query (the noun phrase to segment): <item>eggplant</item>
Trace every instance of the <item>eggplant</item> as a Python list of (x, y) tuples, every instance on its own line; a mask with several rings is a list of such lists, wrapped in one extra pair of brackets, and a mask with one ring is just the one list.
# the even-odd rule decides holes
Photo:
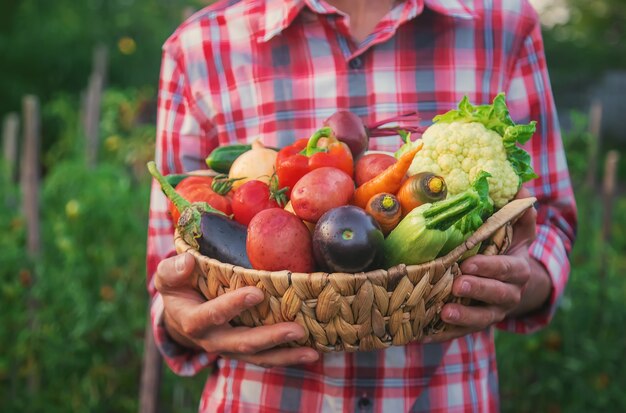
[(197, 250), (203, 255), (216, 259), (222, 262), (252, 269), (246, 250), (247, 227), (231, 219), (222, 212), (212, 207), (205, 202), (197, 202), (191, 203), (180, 196), (158, 170), (155, 163), (152, 161), (148, 163), (148, 168), (151, 174), (159, 183), (163, 191), (181, 213), (176, 226), (183, 239), (188, 244)]
[(364, 271), (378, 265), (383, 252), (384, 236), (380, 226), (373, 217), (362, 209), (352, 205), (346, 205), (328, 210), (317, 222), (313, 234), (313, 251), (316, 262), (324, 271), (354, 273)]
[[(235, 265), (247, 268), (252, 268), (246, 249), (247, 227), (229, 218), (225, 215), (212, 212), (201, 213), (200, 226), (200, 237), (193, 240), (188, 240), (183, 232), (183, 238), (189, 244), (194, 241), (197, 243), (199, 252), (203, 255), (216, 259), (221, 262)], [(185, 225), (186, 216), (192, 217), (192, 214), (187, 214), (183, 213), (179, 221), (180, 225)]]

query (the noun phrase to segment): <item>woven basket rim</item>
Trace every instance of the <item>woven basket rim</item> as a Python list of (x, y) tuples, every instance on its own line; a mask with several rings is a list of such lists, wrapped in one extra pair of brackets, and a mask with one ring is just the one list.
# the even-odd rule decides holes
[(197, 259), (205, 260), (211, 265), (221, 267), (226, 270), (239, 273), (251, 273), (256, 275), (260, 278), (271, 277), (285, 277), (289, 278), (303, 276), (314, 278), (343, 277), (348, 276), (356, 279), (363, 278), (373, 280), (395, 274), (402, 274), (409, 270), (436, 265), (448, 266), (458, 261), (463, 254), (489, 238), (497, 231), (508, 223), (512, 223), (528, 209), (535, 205), (536, 197), (529, 197), (512, 200), (492, 215), (463, 243), (451, 251), (446, 255), (424, 263), (407, 265), (401, 264), (385, 269), (377, 269), (364, 272), (350, 273), (317, 271), (309, 273), (300, 273), (288, 270), (272, 271), (247, 268), (228, 263), (203, 255), (184, 241), (176, 229), (175, 234), (175, 242), (178, 253), (189, 252)]

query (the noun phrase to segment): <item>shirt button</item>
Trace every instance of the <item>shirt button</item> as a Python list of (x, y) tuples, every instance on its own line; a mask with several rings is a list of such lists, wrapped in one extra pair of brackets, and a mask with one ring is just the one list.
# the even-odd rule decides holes
[(362, 396), (358, 401), (357, 405), (359, 409), (361, 412), (365, 412), (370, 411), (372, 407), (372, 403), (370, 399), (366, 396)]
[(362, 68), (363, 64), (363, 62), (361, 58), (360, 57), (356, 57), (351, 60), (350, 60), (349, 64), (350, 68), (354, 69), (358, 69)]

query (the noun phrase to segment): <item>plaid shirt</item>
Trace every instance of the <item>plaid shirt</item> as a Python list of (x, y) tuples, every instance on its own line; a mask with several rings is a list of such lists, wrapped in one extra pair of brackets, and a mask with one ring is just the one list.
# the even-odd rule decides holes
[[(163, 173), (177, 173), (204, 167), (204, 159), (215, 146), (261, 138), (266, 145), (280, 146), (310, 135), (326, 117), (339, 109), (349, 109), (369, 123), (416, 110), (425, 123), (437, 114), (454, 108), (465, 94), (473, 103), (489, 103), (498, 92), (505, 91), (513, 119), (518, 122), (538, 121), (538, 132), (527, 145), (539, 177), (526, 185), (539, 200), (537, 238), (530, 248), (530, 254), (546, 266), (554, 284), (548, 307), (526, 318), (505, 320), (497, 327), (522, 333), (538, 329), (550, 321), (569, 276), (568, 254), (575, 236), (576, 212), (550, 86), (537, 15), (526, 0), (400, 0), (360, 45), (349, 37), (348, 19), (322, 0), (220, 1), (190, 17), (165, 43), (159, 87), (158, 126), (156, 160)], [(440, 344), (411, 344), (375, 352), (325, 354), (313, 365), (269, 369), (186, 349), (169, 340), (161, 325), (163, 303), (151, 280), (159, 260), (173, 254), (173, 228), (166, 212), (166, 199), (155, 184), (151, 198), (148, 247), (148, 288), (153, 298), (152, 317), (157, 343), (169, 366), (179, 375), (192, 375), (215, 362), (200, 403), (201, 411), (278, 412), (320, 411), (423, 412), (498, 411), (499, 400), (493, 328)], [(395, 150), (400, 142), (396, 136), (373, 139), (370, 149)]]

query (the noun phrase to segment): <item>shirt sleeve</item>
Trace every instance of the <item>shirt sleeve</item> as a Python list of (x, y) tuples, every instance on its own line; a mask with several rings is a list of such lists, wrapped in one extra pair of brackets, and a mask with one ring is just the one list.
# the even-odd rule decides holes
[(538, 311), (521, 317), (506, 319), (497, 326), (501, 329), (519, 333), (528, 333), (533, 332), (547, 325), (551, 320), (562, 296), (570, 273), (569, 255), (575, 238), (577, 222), (577, 212), (562, 142), (558, 119), (547, 70), (540, 25), (535, 18), (530, 34), (525, 37), (513, 66), (513, 74), (507, 92), (507, 101), (513, 118), (519, 121), (537, 120), (537, 132), (525, 147), (529, 152), (533, 161), (533, 167), (538, 177), (524, 185), (537, 199), (537, 237), (529, 249), (529, 254), (545, 267), (552, 281), (552, 288), (548, 302)]
[[(184, 70), (183, 54), (167, 42), (163, 52), (158, 94), (157, 123), (157, 131), (155, 153), (155, 162), (162, 174), (179, 173), (205, 167), (203, 161), (210, 148), (216, 146), (217, 140), (209, 122), (204, 119), (203, 115), (195, 106), (190, 98), (189, 83)], [(151, 297), (151, 320), (156, 343), (167, 364), (176, 374), (188, 376), (195, 374), (215, 360), (216, 356), (186, 348), (173, 341), (165, 331), (162, 320), (163, 316), (163, 300), (154, 285), (153, 276), (160, 261), (175, 254), (174, 245), (174, 227), (168, 211), (168, 201), (160, 189), (159, 185), (153, 180), (151, 190), (147, 244), (147, 288)]]

